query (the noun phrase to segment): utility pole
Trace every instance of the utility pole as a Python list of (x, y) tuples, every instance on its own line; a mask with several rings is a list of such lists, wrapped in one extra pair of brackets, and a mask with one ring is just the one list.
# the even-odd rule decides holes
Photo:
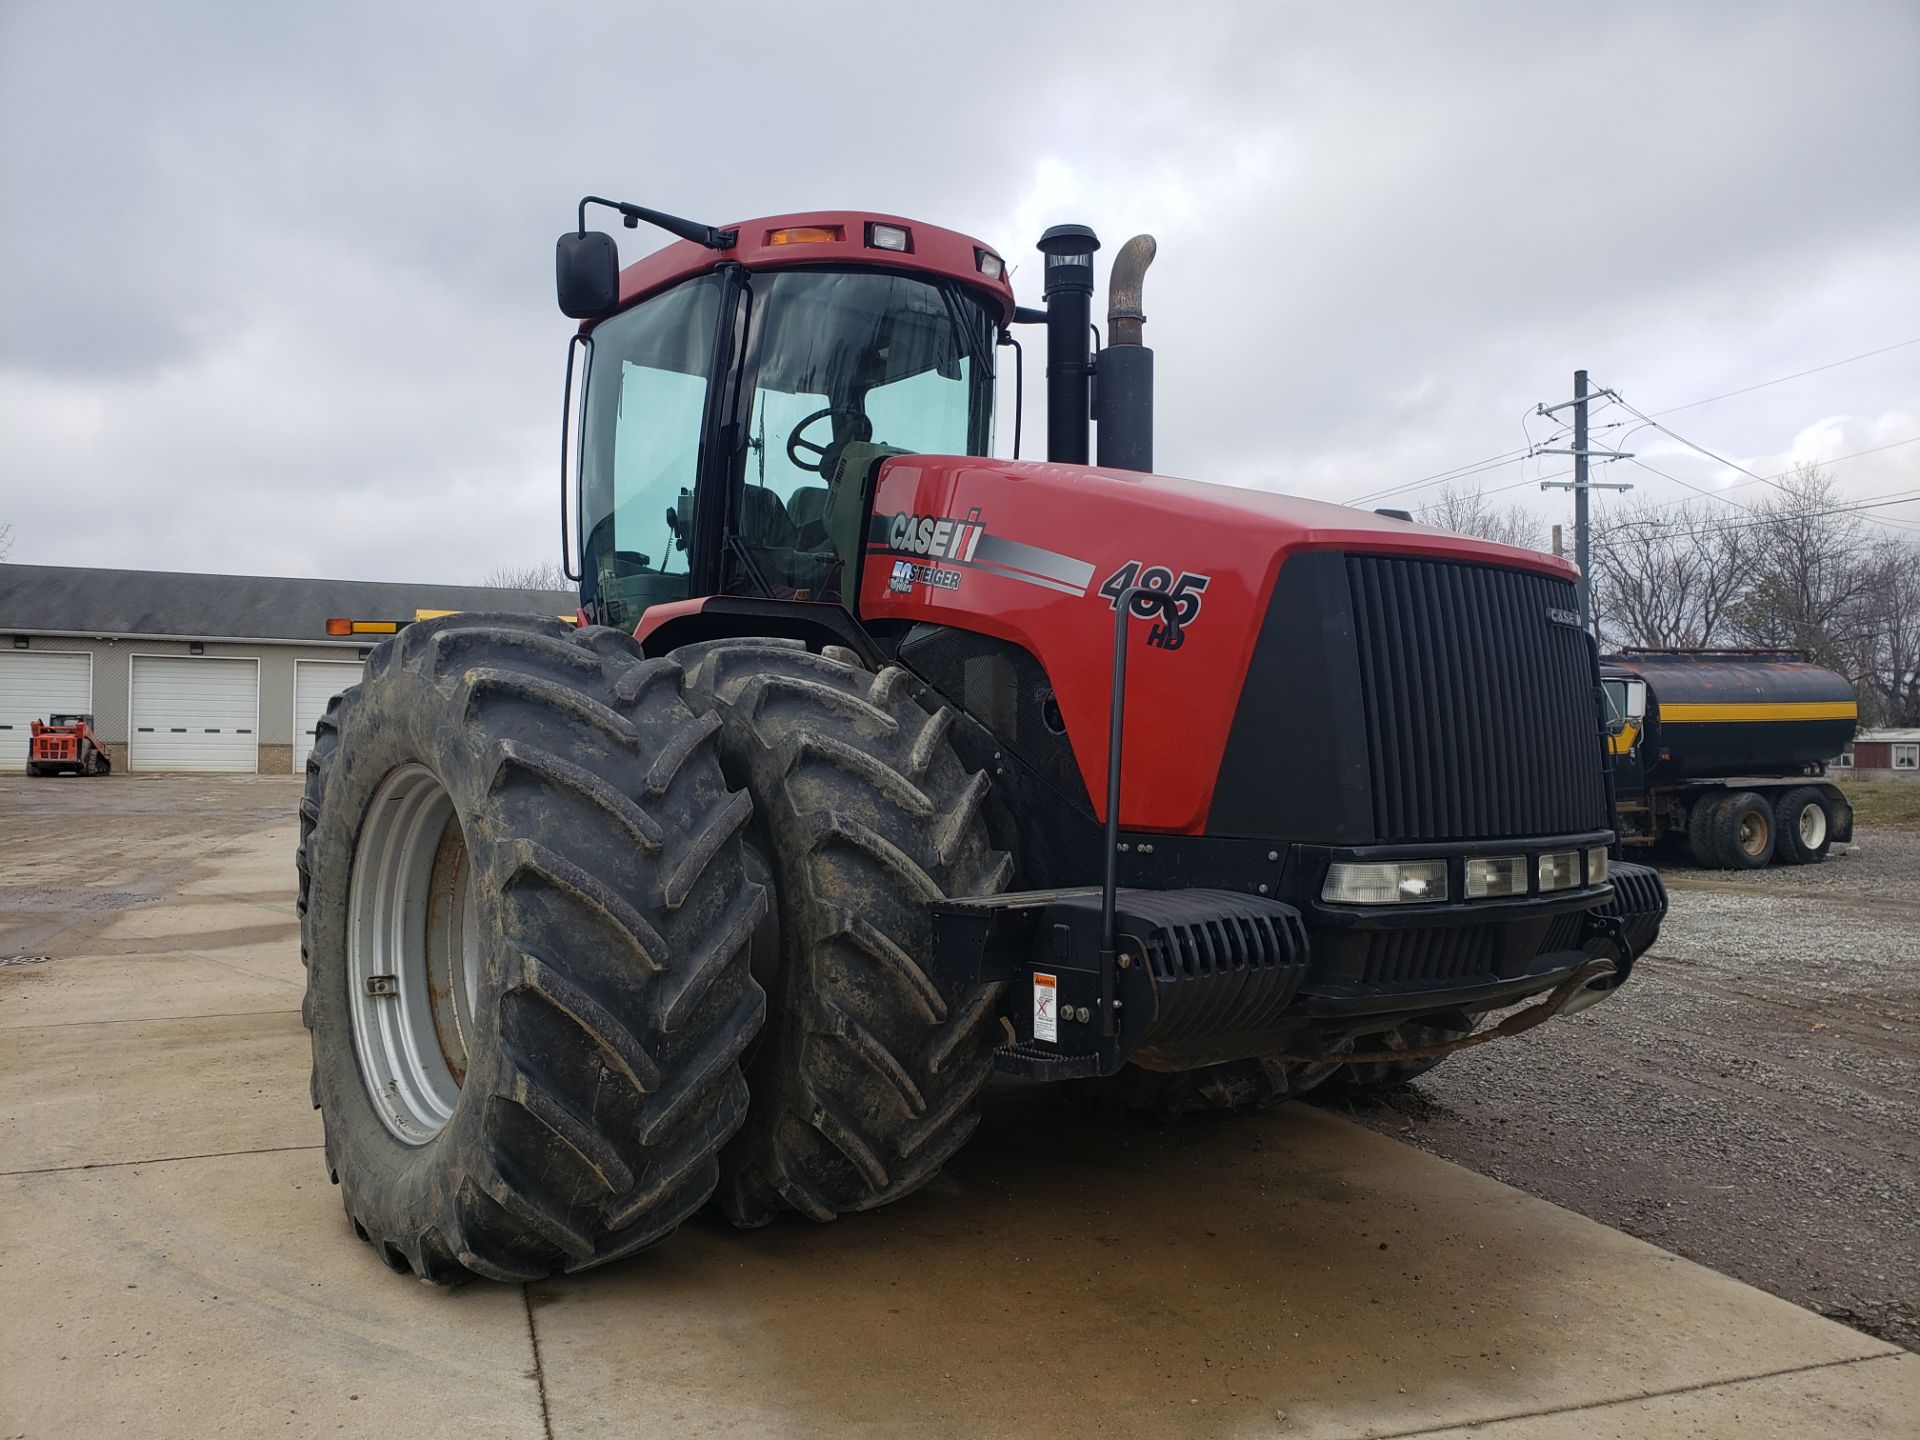
[(1574, 372), (1573, 446), (1575, 513), (1575, 563), (1581, 573), (1579, 586), (1582, 626), (1591, 630), (1590, 584), (1588, 574), (1590, 562), (1588, 420), (1588, 372), (1583, 369)]
[[(1612, 460), (1633, 458), (1629, 452), (1593, 451), (1589, 448), (1589, 400), (1588, 371), (1581, 369), (1573, 373), (1573, 399), (1550, 406), (1536, 405), (1535, 413), (1544, 417), (1569, 407), (1573, 409), (1572, 449), (1537, 447), (1533, 454), (1568, 454), (1574, 458), (1574, 479), (1570, 482), (1541, 481), (1541, 489), (1573, 489), (1575, 498), (1575, 562), (1581, 574), (1578, 587), (1581, 623), (1591, 633), (1589, 492), (1593, 489), (1629, 490), (1634, 487), (1628, 482), (1594, 482), (1589, 479), (1589, 460), (1595, 455)], [(1613, 391), (1601, 389), (1593, 396), (1617, 398)]]

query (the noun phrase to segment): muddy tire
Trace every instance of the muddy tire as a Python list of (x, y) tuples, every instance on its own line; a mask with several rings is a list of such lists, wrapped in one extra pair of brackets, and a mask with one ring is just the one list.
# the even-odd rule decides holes
[(1764, 796), (1753, 792), (1734, 792), (1716, 808), (1712, 824), (1713, 842), (1724, 867), (1740, 870), (1762, 869), (1772, 860), (1775, 850), (1776, 828), (1773, 808)]
[(1789, 865), (1822, 863), (1831, 845), (1832, 818), (1826, 797), (1817, 789), (1803, 786), (1789, 790), (1774, 802), (1775, 838), (1774, 858), (1777, 863)]
[(745, 875), (740, 835), (751, 803), (725, 786), (709, 725), (683, 703), (678, 665), (644, 658), (626, 635), (527, 617), (459, 615), (412, 626), (372, 653), (363, 682), (332, 703), (318, 724), (300, 811), (299, 891), (314, 1102), (325, 1120), (326, 1163), (355, 1230), (394, 1269), (445, 1284), (473, 1276), (522, 1281), (599, 1264), (659, 1241), (708, 1199), (717, 1183), (721, 1147), (744, 1119), (747, 1095), (738, 1062), (763, 1020), (764, 997), (749, 975), (745, 949), (768, 899)]
[(729, 1219), (742, 1226), (763, 1225), (787, 1207), (820, 1221), (901, 1198), (931, 1179), (977, 1125), (979, 1100), (1001, 1032), (997, 1018), (1001, 985), (940, 988), (925, 969), (932, 942), (929, 902), (943, 897), (997, 893), (1011, 878), (1011, 861), (990, 846), (981, 810), (988, 778), (965, 768), (947, 740), (952, 712), (925, 710), (910, 694), (911, 676), (894, 666), (877, 673), (776, 639), (714, 641), (675, 652), (687, 670), (687, 699), (716, 726), (728, 781), (754, 797), (750, 843), (774, 881), (778, 936), (771, 936), (770, 1019), (746, 1073), (752, 1098), (748, 1121), (723, 1156), (719, 1201)]
[(1727, 862), (1722, 859), (1715, 837), (1715, 815), (1720, 806), (1732, 797), (1722, 791), (1714, 791), (1703, 794), (1695, 800), (1689, 813), (1686, 832), (1689, 852), (1695, 864), (1702, 868), (1717, 869), (1727, 868)]
[(1130, 1064), (1115, 1075), (1095, 1080), (1070, 1082), (1070, 1091), (1077, 1097), (1119, 1108), (1144, 1112), (1168, 1123), (1188, 1114), (1213, 1112), (1255, 1112), (1301, 1097), (1332, 1078), (1341, 1067), (1337, 1059), (1310, 1065), (1258, 1057), (1202, 1067), (1186, 1072), (1154, 1072)]
[[(1354, 1096), (1376, 1096), (1402, 1087), (1414, 1079), (1429, 1072), (1451, 1057), (1445, 1055), (1398, 1061), (1377, 1061), (1350, 1063), (1341, 1066), (1327, 1083), (1327, 1089)], [(1390, 1031), (1357, 1039), (1352, 1047), (1357, 1051), (1387, 1051), (1418, 1048), (1444, 1043), (1471, 1033), (1472, 1026), (1425, 1021), (1410, 1021)]]

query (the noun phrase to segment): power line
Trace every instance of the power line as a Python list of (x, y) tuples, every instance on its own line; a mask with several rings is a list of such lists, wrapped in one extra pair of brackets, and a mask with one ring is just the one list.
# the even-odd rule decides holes
[[(1920, 343), (1920, 336), (1905, 340), (1778, 377), (1675, 406), (1652, 412), (1652, 416), (1645, 415), (1622, 402), (1623, 406), (1651, 425), (1654, 417), (1669, 415), (1745, 394), (1906, 348)], [(1452, 479), (1461, 479), (1531, 457), (1534, 446), (1526, 450), (1506, 452), (1477, 461), (1471, 462), (1400, 485), (1359, 497), (1346, 503), (1357, 505), (1418, 489), (1430, 484), (1445, 483)], [(1672, 436), (1695, 449), (1701, 449), (1678, 436)], [(1523, 417), (1523, 434), (1525, 426)]]
[[(1920, 442), (1920, 434), (1905, 439), (1829, 458), (1815, 463), (1824, 466), (1829, 466), (1898, 448)], [(1787, 470), (1770, 477), (1757, 477), (1724, 487), (1720, 492), (1700, 492), (1722, 499), (1727, 492), (1748, 487), (1752, 484), (1784, 479), (1794, 471)], [(1670, 502), (1650, 509), (1667, 512), (1683, 507), (1689, 502), (1683, 500)], [(1688, 483), (1663, 472), (1655, 472), (1684, 485)], [(1642, 464), (1642, 468), (1652, 468)], [(1689, 489), (1699, 489), (1689, 485)]]
[(1360, 505), (1434, 484), (1441, 484), (1492, 469), (1497, 469), (1529, 457), (1532, 452), (1527, 448), (1492, 456), (1412, 481), (1358, 497), (1346, 503)]
[(1755, 391), (1887, 353), (1920, 343), (1920, 336), (1800, 371), (1677, 406), (1654, 412), (1655, 415), (1668, 415)]
[(1652, 466), (1637, 458), (1631, 458), (1630, 462), (1639, 468), (1661, 477), (1703, 496), (1724, 503), (1741, 512), (1751, 514), (1751, 510), (1747, 507), (1727, 498), (1722, 494), (1707, 490)]
[[(1920, 489), (1887, 496), (1875, 497), (1863, 502), (1817, 510), (1791, 513), (1778, 516), (1760, 516), (1749, 521), (1706, 525), (1693, 528), (1690, 533), (1697, 535), (1734, 533), (1803, 520), (1860, 512), (1909, 502), (1920, 498)], [(1630, 517), (1613, 522), (1622, 528), (1658, 526), (1661, 522), (1651, 518)]]
[(1618, 402), (1631, 413), (1637, 416), (1650, 426), (1678, 442), (1719, 463), (1763, 483), (1772, 484), (1786, 492), (1788, 488), (1770, 477), (1762, 476), (1751, 470), (1716, 453), (1661, 424), (1622, 399)]

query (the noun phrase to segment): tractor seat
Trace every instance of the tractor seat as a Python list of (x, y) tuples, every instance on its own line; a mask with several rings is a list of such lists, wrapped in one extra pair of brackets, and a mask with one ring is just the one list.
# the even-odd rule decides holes
[(824, 525), (829, 501), (830, 491), (826, 485), (800, 487), (786, 501), (786, 512), (796, 526), (802, 530), (811, 525), (817, 524)]
[(780, 496), (774, 491), (763, 486), (750, 484), (744, 489), (741, 524), (741, 538), (754, 547), (760, 549), (793, 548), (796, 543), (796, 526)]

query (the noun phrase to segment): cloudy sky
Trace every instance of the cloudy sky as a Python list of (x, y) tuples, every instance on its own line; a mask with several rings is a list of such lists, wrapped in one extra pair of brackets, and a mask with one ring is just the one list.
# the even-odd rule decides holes
[[(1567, 462), (1517, 457), (1528, 407), (1565, 398), (1576, 366), (1651, 413), (1879, 350), (1886, 352), (1666, 416), (1686, 438), (1764, 476), (1815, 458), (1854, 499), (1919, 492), (1920, 334), (1920, 8), (1912, 0), (1618, 4), (1059, 4), (690, 6), (633, 3), (224, 5), (0, 0), (0, 522), (14, 525), (13, 561), (454, 582), (555, 557), (557, 418), (567, 324), (552, 306), (552, 242), (589, 190), (719, 222), (818, 206), (886, 209), (977, 234), (1014, 261), (1021, 299), (1038, 303), (1037, 235), (1057, 220), (1090, 222), (1112, 250), (1137, 230), (1160, 238), (1147, 303), (1160, 380), (1157, 461), (1169, 473), (1351, 501), (1488, 460), (1473, 482), (1556, 520), (1569, 504), (1532, 483)], [(1766, 488), (1652, 430), (1626, 446), (1733, 514)], [(1639, 499), (1685, 499), (1680, 485), (1624, 464)], [(1039, 453), (1039, 366), (1030, 377), (1028, 453)], [(1865, 512), (1912, 527), (1920, 502)], [(653, 241), (620, 231), (627, 259)]]

